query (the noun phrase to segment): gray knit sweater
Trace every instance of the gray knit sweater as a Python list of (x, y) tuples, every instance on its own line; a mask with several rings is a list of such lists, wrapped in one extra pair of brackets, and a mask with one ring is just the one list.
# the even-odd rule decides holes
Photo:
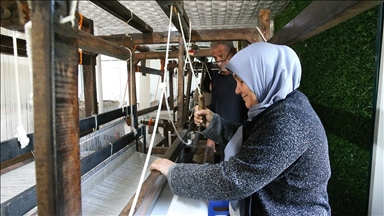
[[(207, 164), (203, 165), (191, 164), (174, 164), (169, 171), (168, 180), (170, 187), (174, 194), (188, 198), (204, 200), (239, 200), (240, 215), (331, 215), (331, 210), (328, 202), (327, 185), (331, 173), (330, 167), (326, 134), (320, 120), (314, 111), (305, 95), (296, 90), (285, 99), (274, 104), (245, 124), (243, 130), (243, 143), (239, 152), (228, 161), (224, 161), (219, 164)], [(203, 135), (220, 143), (227, 143), (239, 126), (223, 119), (215, 114), (210, 126), (203, 131)]]

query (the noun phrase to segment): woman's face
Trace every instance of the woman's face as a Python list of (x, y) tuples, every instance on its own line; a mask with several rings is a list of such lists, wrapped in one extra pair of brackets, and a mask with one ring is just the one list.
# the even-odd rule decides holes
[(237, 83), (236, 90), (235, 88), (235, 93), (241, 96), (245, 102), (245, 106), (249, 109), (250, 108), (258, 103), (255, 93), (249, 89), (249, 88), (246, 84), (246, 83), (233, 73), (233, 76)]

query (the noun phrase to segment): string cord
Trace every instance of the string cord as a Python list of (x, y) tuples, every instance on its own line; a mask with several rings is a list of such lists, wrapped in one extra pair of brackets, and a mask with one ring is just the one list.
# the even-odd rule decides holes
[[(153, 146), (155, 135), (153, 134), (151, 138), (151, 139), (145, 162), (140, 178), (136, 192), (134, 198), (129, 214), (129, 216), (133, 216), (137, 203), (138, 197), (140, 193), (142, 185), (144, 181), (144, 177), (149, 163), (149, 158), (150, 158)], [(154, 131), (157, 131), (158, 124), (160, 115), (161, 107), (165, 90), (166, 82), (165, 82), (161, 84), (162, 92), (159, 104), (157, 113), (154, 127)], [(166, 55), (165, 68), (167, 68), (168, 60), (169, 45), (171, 29), (172, 27), (172, 16), (173, 6), (171, 6), (170, 15), (169, 25), (167, 43)], [(168, 76), (167, 75), (167, 70), (164, 71), (166, 71), (165, 76), (166, 80)]]
[(13, 47), (14, 55), (15, 75), (16, 93), (17, 109), (18, 121), (17, 132), (15, 136), (16, 137), (17, 137), (19, 142), (22, 149), (26, 147), (29, 143), (29, 139), (27, 136), (26, 132), (22, 123), (22, 119), (21, 108), (22, 110), (21, 104), (19, 78), (18, 58), (17, 42), (16, 31), (13, 31)]
[[(182, 35), (183, 40), (185, 49), (187, 52), (186, 57), (192, 71), (193, 72), (194, 72), (194, 68), (191, 62), (190, 57), (188, 50), (188, 48), (186, 43), (185, 34), (184, 36), (183, 28), (181, 22), (180, 13), (176, 14), (178, 15), (178, 19), (180, 24), (180, 28)], [(198, 94), (201, 96), (202, 95), (200, 87), (197, 84)], [(194, 76), (196, 83), (198, 83), (198, 80), (196, 76)], [(190, 27), (191, 29), (191, 26)]]

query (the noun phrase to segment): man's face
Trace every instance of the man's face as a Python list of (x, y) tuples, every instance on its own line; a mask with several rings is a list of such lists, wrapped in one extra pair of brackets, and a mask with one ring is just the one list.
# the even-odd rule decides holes
[(230, 50), (228, 50), (226, 46), (222, 44), (220, 44), (216, 47), (211, 49), (211, 53), (215, 61), (219, 67), (221, 71), (227, 71), (227, 69), (225, 67), (227, 63), (228, 63), (232, 56), (230, 52), (232, 51)]

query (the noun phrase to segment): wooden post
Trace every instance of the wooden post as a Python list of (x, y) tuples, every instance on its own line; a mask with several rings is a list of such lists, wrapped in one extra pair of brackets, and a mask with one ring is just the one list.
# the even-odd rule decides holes
[(184, 56), (185, 50), (184, 45), (183, 38), (180, 37), (179, 42), (179, 48), (178, 67), (178, 96), (177, 103), (178, 107), (177, 122), (177, 130), (178, 130), (183, 127), (184, 123), (183, 110), (184, 112), (184, 73), (183, 69), (184, 63)]
[(33, 25), (32, 32), (33, 48), (32, 46), (34, 106), (34, 130), (36, 177), (36, 184), (38, 215), (81, 215), (81, 185), (79, 139), (78, 80), (78, 64), (79, 60), (77, 39), (78, 33), (77, 25), (71, 28), (71, 23), (59, 23), (60, 17), (65, 17), (69, 15), (71, 1), (49, 0), (51, 1), (32, 1), (32, 19)]
[[(187, 121), (188, 121), (189, 113), (189, 108), (190, 98), (191, 88), (192, 76), (194, 76), (194, 73), (191, 68), (190, 70), (189, 68), (188, 73), (187, 85), (185, 105), (184, 112), (185, 116), (184, 114), (184, 120)], [(193, 57), (192, 58), (193, 60)]]
[[(96, 63), (96, 54), (83, 51), (81, 55), (82, 55), (83, 74), (84, 86), (85, 113), (85, 117), (88, 117), (94, 114), (98, 113), (97, 99), (96, 84), (96, 71), (95, 67)], [(87, 26), (83, 26), (83, 30), (91, 34), (95, 33), (94, 32), (93, 26), (93, 22), (92, 20), (88, 20), (88, 24)]]
[[(270, 25), (270, 9), (260, 9), (259, 12), (259, 24), (258, 24), (260, 29), (262, 33), (266, 39), (267, 41), (271, 38)], [(263, 40), (260, 36), (260, 40), (258, 41), (263, 41)]]

